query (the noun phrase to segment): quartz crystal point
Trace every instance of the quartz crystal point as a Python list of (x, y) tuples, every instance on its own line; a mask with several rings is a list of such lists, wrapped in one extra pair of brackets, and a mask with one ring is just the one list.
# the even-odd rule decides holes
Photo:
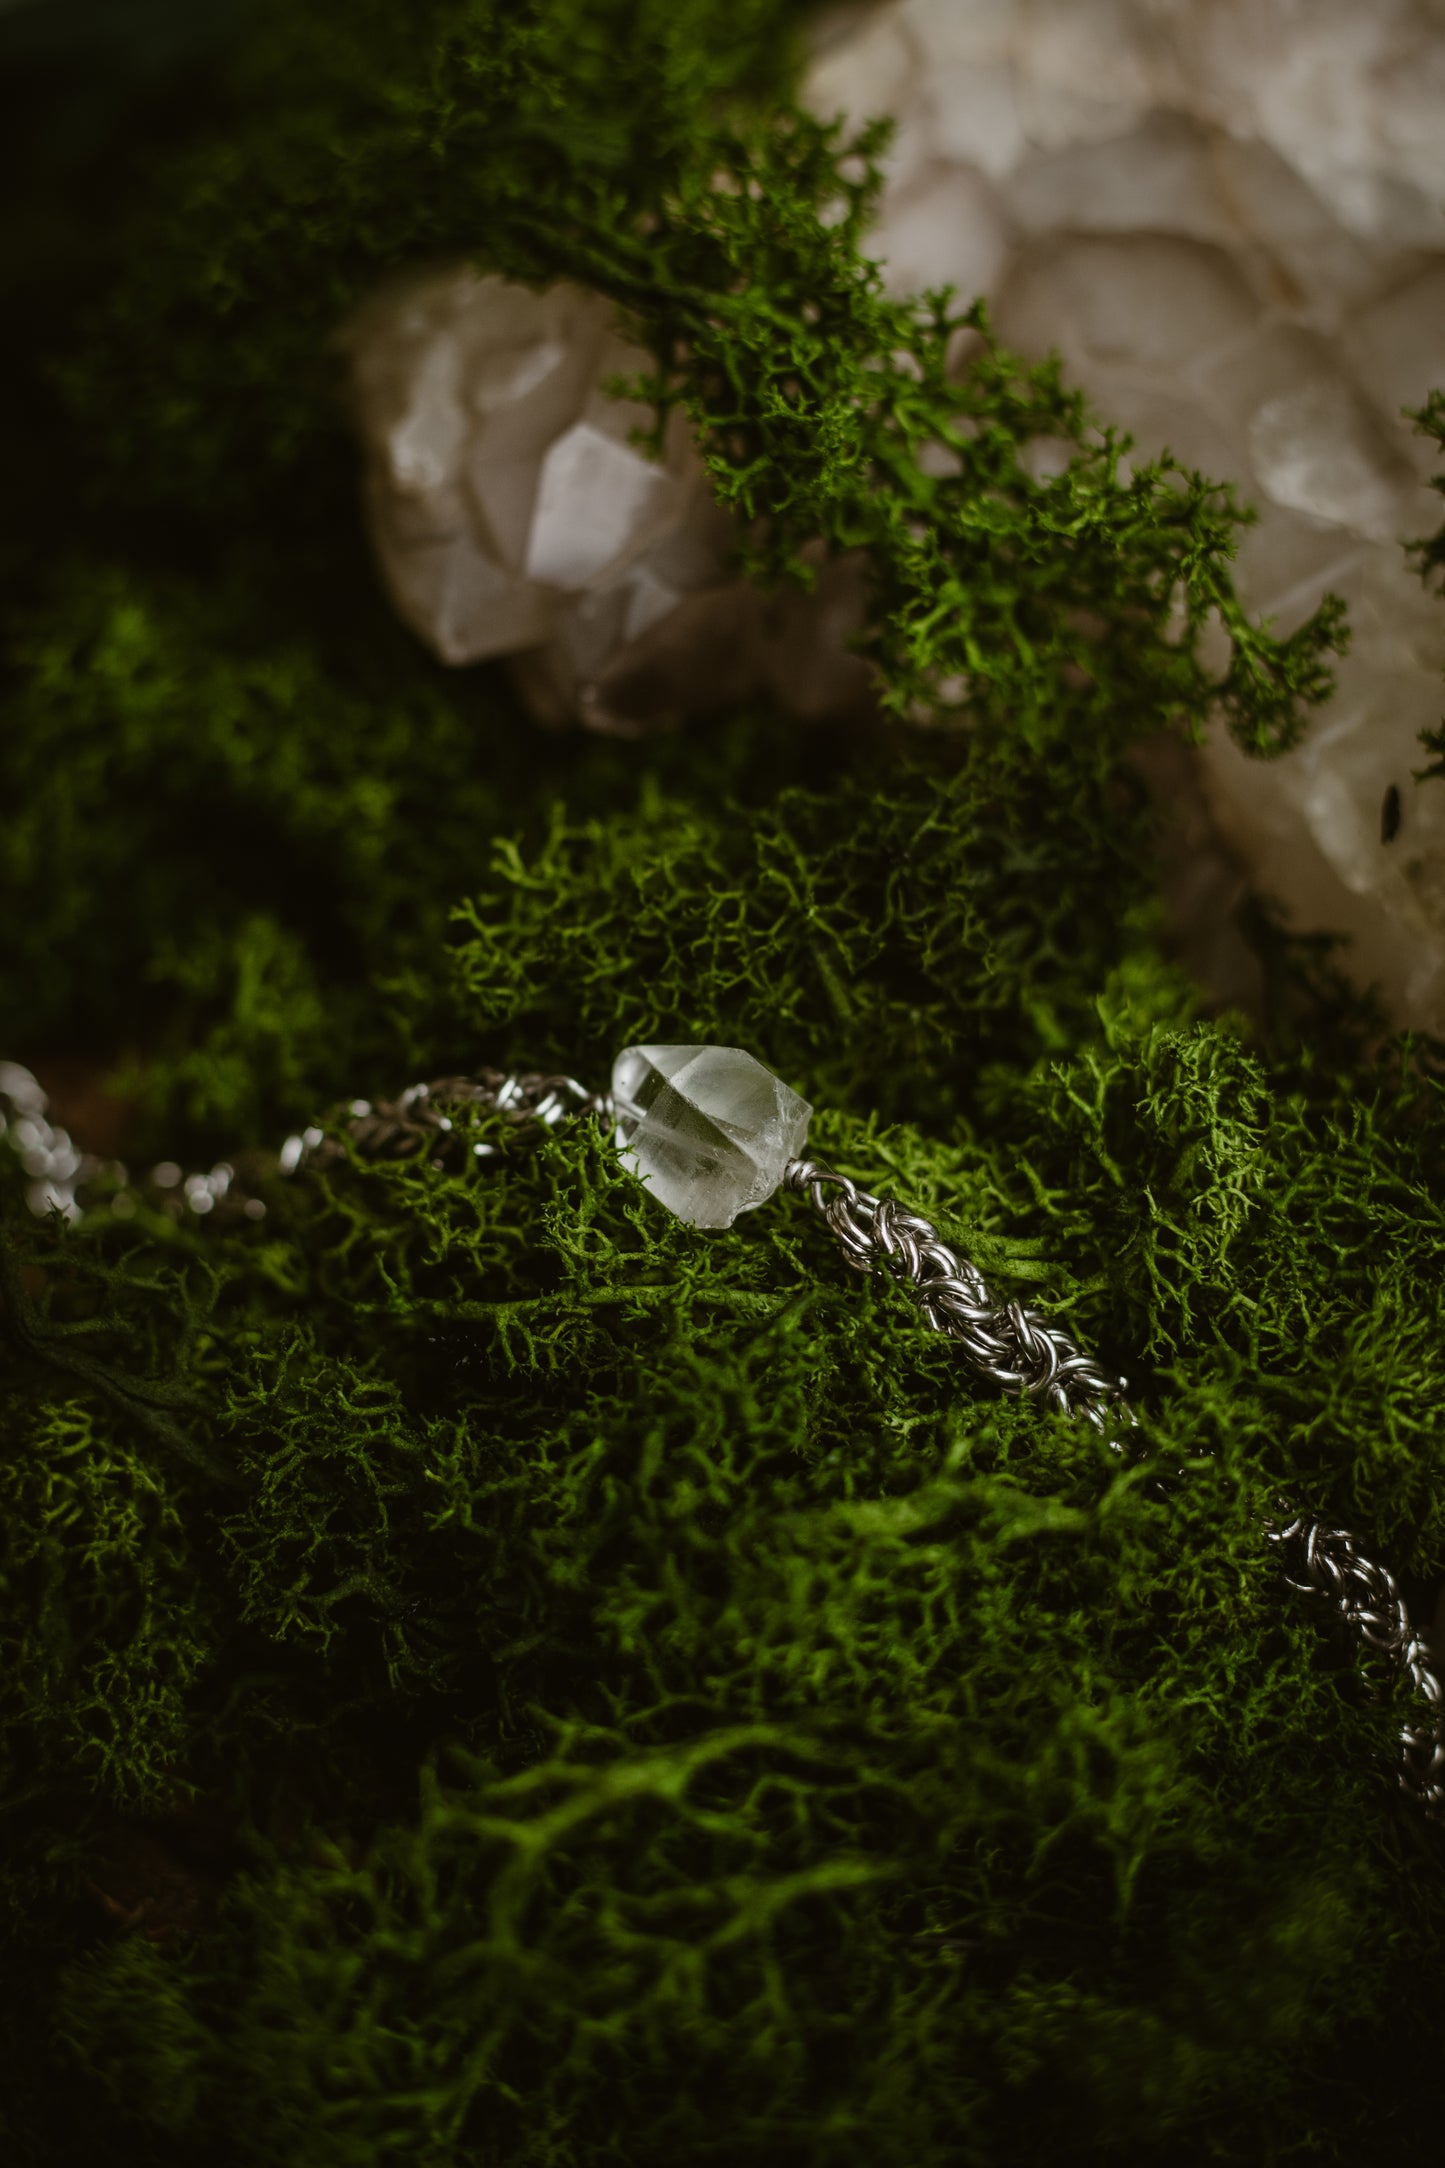
[(812, 1107), (744, 1050), (716, 1045), (630, 1046), (616, 1058), (612, 1078), (617, 1140), (624, 1161), (671, 1211), (691, 1226), (727, 1229), (739, 1213), (765, 1202), (779, 1186), (788, 1163), (803, 1151)]

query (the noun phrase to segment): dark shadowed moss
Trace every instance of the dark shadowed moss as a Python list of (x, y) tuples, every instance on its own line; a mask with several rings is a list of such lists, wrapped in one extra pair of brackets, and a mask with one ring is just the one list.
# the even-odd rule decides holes
[[(3, 1051), (131, 1061), (154, 1146), (239, 1147), (323, 1106), (489, 1060), (596, 1078), (628, 1039), (706, 1036), (749, 1046), (815, 1101), (819, 1156), (920, 1204), (995, 1282), (1057, 1312), (1131, 1382), (1142, 1421), (1128, 1452), (972, 1389), (895, 1289), (856, 1280), (796, 1199), (704, 1236), (668, 1220), (585, 1124), (452, 1177), (430, 1167), (353, 1165), (269, 1190), (267, 1220), (238, 1232), (149, 1216), (39, 1226), (4, 1156), (0, 1406), (0, 2135), (22, 2161), (320, 2168), (730, 2165), (1417, 2160), (1441, 2038), (1445, 1849), (1391, 1793), (1400, 1718), (1282, 1581), (1260, 1519), (1282, 1499), (1340, 1518), (1424, 1594), (1445, 1571), (1441, 1101), (1432, 1049), (1383, 1041), (1366, 1009), (1284, 947), (1272, 1030), (1210, 1015), (1162, 951), (1147, 812), (1123, 757), (1140, 736), (1224, 706), (1256, 752), (1290, 742), (1342, 633), (1333, 608), (1282, 645), (1241, 619), (1228, 580), (1237, 509), (1203, 479), (1119, 464), (1068, 389), (985, 345), (961, 382), (945, 374), (951, 304), (888, 304), (856, 248), (871, 183), (785, 101), (787, 8), (696, 0), (258, 10), (228, 60), (90, 154), (89, 298), (32, 331), (28, 368), (76, 493), (42, 563), (15, 549), (0, 779)], [(871, 553), (873, 649), (894, 721), (844, 739), (759, 710), (630, 748), (543, 736), (493, 670), (449, 676), (391, 627), (364, 568), (329, 336), (387, 266), (461, 250), (525, 277), (584, 276), (614, 294), (658, 356), (657, 399), (685, 399), (760, 577), (787, 577), (810, 538)], [(1211, 680), (1195, 641), (1211, 609), (1235, 635), (1228, 675)], [(1056, 482), (1029, 478), (1035, 434), (1075, 446)], [(953, 440), (959, 474), (930, 480), (916, 448)]]

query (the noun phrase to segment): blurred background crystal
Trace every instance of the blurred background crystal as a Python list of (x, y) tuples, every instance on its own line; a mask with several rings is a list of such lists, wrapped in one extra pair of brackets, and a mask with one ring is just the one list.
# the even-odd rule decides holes
[[(983, 294), (1004, 342), (1031, 356), (1057, 349), (1102, 418), (1239, 490), (1260, 509), (1236, 568), (1245, 604), (1288, 632), (1332, 589), (1349, 602), (1354, 637), (1334, 694), (1297, 750), (1272, 763), (1246, 759), (1221, 729), (1194, 755), (1151, 763), (1191, 862), (1188, 909), (1218, 921), (1249, 883), (1275, 900), (1294, 929), (1347, 934), (1346, 968), (1402, 1023), (1445, 1032), (1445, 782), (1416, 783), (1420, 731), (1441, 720), (1445, 611), (1412, 574), (1400, 543), (1439, 524), (1427, 445), (1400, 416), (1445, 379), (1445, 10), (1434, 0), (958, 0), (887, 0), (818, 17), (804, 95), (820, 114), (898, 121), (871, 248), (896, 294), (951, 281), (964, 301)], [(861, 568), (847, 561), (823, 567), (816, 592), (761, 598), (731, 572), (731, 524), (715, 503), (681, 415), (655, 461), (629, 440), (651, 412), (606, 395), (606, 379), (646, 369), (650, 357), (622, 342), (602, 298), (567, 285), (541, 293), (444, 265), (379, 292), (347, 329), (372, 535), (397, 610), (441, 658), (458, 665), (507, 654), (538, 717), (628, 732), (763, 686), (796, 715), (820, 718), (868, 704), (867, 672), (846, 644), (863, 619)], [(1206, 938), (1218, 990), (1248, 1000), (1250, 965), (1213, 927)]]
[(451, 264), (404, 278), (373, 296), (343, 332), (366, 467), (366, 514), (383, 575), (400, 615), (444, 662), (461, 665), (509, 655), (528, 703), (540, 718), (626, 734), (764, 686), (801, 716), (837, 712), (867, 700), (867, 674), (846, 643), (863, 619), (859, 569), (843, 560), (821, 569), (815, 590), (763, 597), (731, 569), (732, 520), (717, 506), (682, 413), (671, 416), (660, 459), (631, 441), (655, 421), (651, 407), (609, 395), (607, 382), (649, 370), (652, 356), (622, 341), (603, 297), (564, 283), (540, 292)]
[(884, 110), (899, 122), (871, 249), (898, 294), (949, 281), (988, 300), (1002, 340), (1029, 356), (1056, 349), (1103, 419), (1128, 428), (1143, 455), (1162, 451), (1238, 488), (1262, 515), (1244, 539), (1236, 574), (1244, 602), (1288, 632), (1332, 589), (1348, 601), (1354, 637), (1332, 697), (1295, 751), (1271, 763), (1246, 758), (1220, 728), (1192, 758), (1162, 749), (1145, 764), (1171, 808), (1179, 845), (1175, 903), (1197, 920), (1196, 954), (1221, 993), (1249, 999), (1249, 964), (1221, 924), (1248, 883), (1275, 901), (1294, 930), (1348, 935), (1341, 962), (1360, 986), (1376, 985), (1394, 1022), (1445, 1033), (1445, 781), (1413, 779), (1426, 760), (1418, 734), (1442, 720), (1445, 608), (1422, 589), (1399, 545), (1439, 525), (1428, 446), (1401, 417), (1445, 377), (1445, 12), (1434, 0), (895, 0), (822, 18), (806, 95), (819, 114), (862, 120)]

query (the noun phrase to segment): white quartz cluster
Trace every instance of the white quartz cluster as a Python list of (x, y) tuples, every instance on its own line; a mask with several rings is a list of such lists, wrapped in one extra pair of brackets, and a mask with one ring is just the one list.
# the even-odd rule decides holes
[(1380, 987), (1397, 1021), (1445, 1032), (1445, 782), (1411, 780), (1425, 760), (1417, 735), (1445, 712), (1445, 606), (1423, 593), (1398, 544), (1439, 524), (1440, 505), (1423, 486), (1430, 450), (1399, 416), (1445, 380), (1445, 12), (1436, 0), (899, 0), (825, 21), (806, 92), (820, 114), (893, 115), (899, 124), (872, 248), (898, 294), (953, 281), (964, 298), (986, 295), (1001, 338), (1024, 353), (1062, 352), (1068, 378), (1148, 453), (1163, 449), (1242, 490), (1263, 515), (1243, 542), (1237, 577), (1245, 603), (1289, 631), (1330, 588), (1349, 601), (1354, 640), (1333, 697), (1296, 751), (1273, 764), (1246, 759), (1219, 730), (1194, 768), (1220, 832), (1298, 929), (1346, 932), (1352, 975)]
[[(1273, 764), (1247, 760), (1219, 730), (1184, 774), (1258, 887), (1279, 900), (1298, 929), (1346, 932), (1354, 976), (1379, 985), (1396, 1020), (1445, 1032), (1445, 782), (1415, 783), (1420, 734), (1445, 708), (1445, 607), (1422, 591), (1399, 545), (1439, 523), (1425, 444), (1399, 417), (1445, 379), (1445, 8), (1440, 0), (886, 0), (821, 19), (804, 94), (821, 114), (892, 115), (900, 123), (872, 248), (897, 294), (952, 281), (963, 300), (984, 294), (1005, 342), (1031, 355), (1056, 348), (1101, 415), (1240, 491), (1261, 510), (1236, 568), (1244, 601), (1287, 632), (1332, 588), (1349, 601), (1354, 639), (1335, 694), (1299, 749)], [(862, 617), (857, 566), (828, 567), (814, 596), (760, 597), (731, 574), (730, 535), (679, 415), (656, 462), (629, 440), (648, 412), (607, 396), (605, 379), (645, 368), (648, 357), (621, 342), (604, 301), (570, 285), (540, 293), (445, 265), (379, 292), (345, 334), (367, 464), (370, 526), (397, 609), (440, 657), (455, 664), (509, 655), (536, 714), (624, 731), (763, 685), (796, 714), (824, 716), (867, 699), (867, 674), (845, 644)]]
[(739, 1212), (762, 1205), (778, 1189), (788, 1164), (802, 1153), (812, 1112), (812, 1106), (744, 1050), (716, 1045), (637, 1045), (622, 1050), (613, 1065), (612, 1086), (616, 1139), (623, 1161), (668, 1208), (691, 1226), (717, 1229), (730, 1227)]
[(764, 598), (731, 572), (732, 522), (717, 506), (682, 414), (672, 415), (662, 459), (653, 459), (631, 439), (654, 420), (650, 408), (608, 395), (608, 380), (646, 371), (652, 358), (619, 337), (607, 301), (569, 283), (538, 291), (452, 264), (407, 277), (375, 294), (343, 332), (366, 463), (367, 516), (383, 574), (401, 617), (448, 664), (512, 656), (527, 701), (544, 721), (574, 720), (621, 733), (763, 685), (799, 715), (829, 713), (866, 697), (866, 672), (845, 645), (862, 616), (857, 568), (842, 561), (824, 569), (814, 591)]

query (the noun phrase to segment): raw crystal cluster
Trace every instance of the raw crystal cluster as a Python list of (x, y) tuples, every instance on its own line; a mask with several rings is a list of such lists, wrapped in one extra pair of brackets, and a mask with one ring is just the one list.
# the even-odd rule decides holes
[[(1296, 751), (1271, 764), (1246, 759), (1220, 730), (1178, 786), (1205, 795), (1216, 833), (1298, 929), (1344, 932), (1355, 978), (1378, 985), (1397, 1021), (1445, 1031), (1445, 784), (1415, 782), (1421, 730), (1440, 720), (1445, 611), (1420, 589), (1399, 544), (1437, 523), (1425, 447), (1400, 416), (1445, 378), (1445, 21), (1436, 0), (895, 0), (822, 20), (805, 94), (821, 114), (893, 115), (899, 124), (872, 248), (897, 293), (952, 281), (963, 298), (985, 295), (1004, 341), (1029, 354), (1056, 348), (1103, 418), (1240, 490), (1263, 514), (1243, 542), (1237, 573), (1244, 602), (1288, 631), (1331, 589), (1349, 602), (1354, 637), (1334, 695)], [(845, 644), (861, 619), (861, 580), (848, 561), (827, 568), (814, 595), (762, 599), (730, 574), (729, 533), (679, 415), (658, 461), (629, 441), (648, 411), (608, 396), (604, 382), (648, 363), (618, 337), (603, 300), (569, 285), (541, 293), (446, 266), (379, 293), (348, 329), (373, 536), (396, 606), (420, 636), (450, 663), (508, 654), (538, 715), (625, 731), (764, 684), (793, 712), (817, 717), (867, 700), (867, 674)], [(1220, 901), (1228, 870), (1195, 886)]]
[(343, 332), (366, 463), (367, 516), (383, 574), (400, 615), (444, 661), (458, 665), (511, 655), (525, 695), (538, 717), (624, 733), (763, 684), (799, 715), (835, 712), (866, 698), (866, 671), (845, 645), (863, 615), (858, 569), (844, 561), (823, 569), (813, 593), (764, 598), (731, 573), (731, 522), (715, 503), (682, 414), (673, 414), (660, 460), (631, 441), (654, 420), (650, 408), (608, 395), (607, 382), (648, 369), (652, 357), (622, 341), (603, 297), (565, 283), (541, 292), (451, 265), (410, 277), (375, 294)]
[(1003, 340), (1030, 355), (1054, 349), (1104, 418), (1128, 428), (1145, 454), (1162, 450), (1238, 487), (1263, 515), (1244, 540), (1236, 573), (1244, 602), (1288, 631), (1331, 589), (1348, 600), (1354, 637), (1334, 694), (1297, 750), (1272, 764), (1247, 759), (1220, 730), (1183, 781), (1204, 792), (1218, 831), (1298, 929), (1347, 933), (1351, 975), (1378, 986), (1397, 1022), (1445, 1031), (1445, 783), (1412, 779), (1425, 762), (1417, 734), (1441, 720), (1445, 608), (1424, 593), (1398, 545), (1438, 524), (1425, 445), (1400, 415), (1445, 381), (1445, 12), (1430, 0), (899, 0), (824, 22), (806, 94), (820, 114), (893, 115), (899, 124), (871, 248), (898, 293), (953, 281), (963, 297), (986, 296)]
[(691, 1225), (703, 1228), (730, 1228), (738, 1213), (763, 1203), (777, 1190), (788, 1163), (803, 1151), (812, 1107), (744, 1050), (714, 1045), (630, 1046), (616, 1058), (612, 1079), (617, 1141), (624, 1161), (671, 1211)]

